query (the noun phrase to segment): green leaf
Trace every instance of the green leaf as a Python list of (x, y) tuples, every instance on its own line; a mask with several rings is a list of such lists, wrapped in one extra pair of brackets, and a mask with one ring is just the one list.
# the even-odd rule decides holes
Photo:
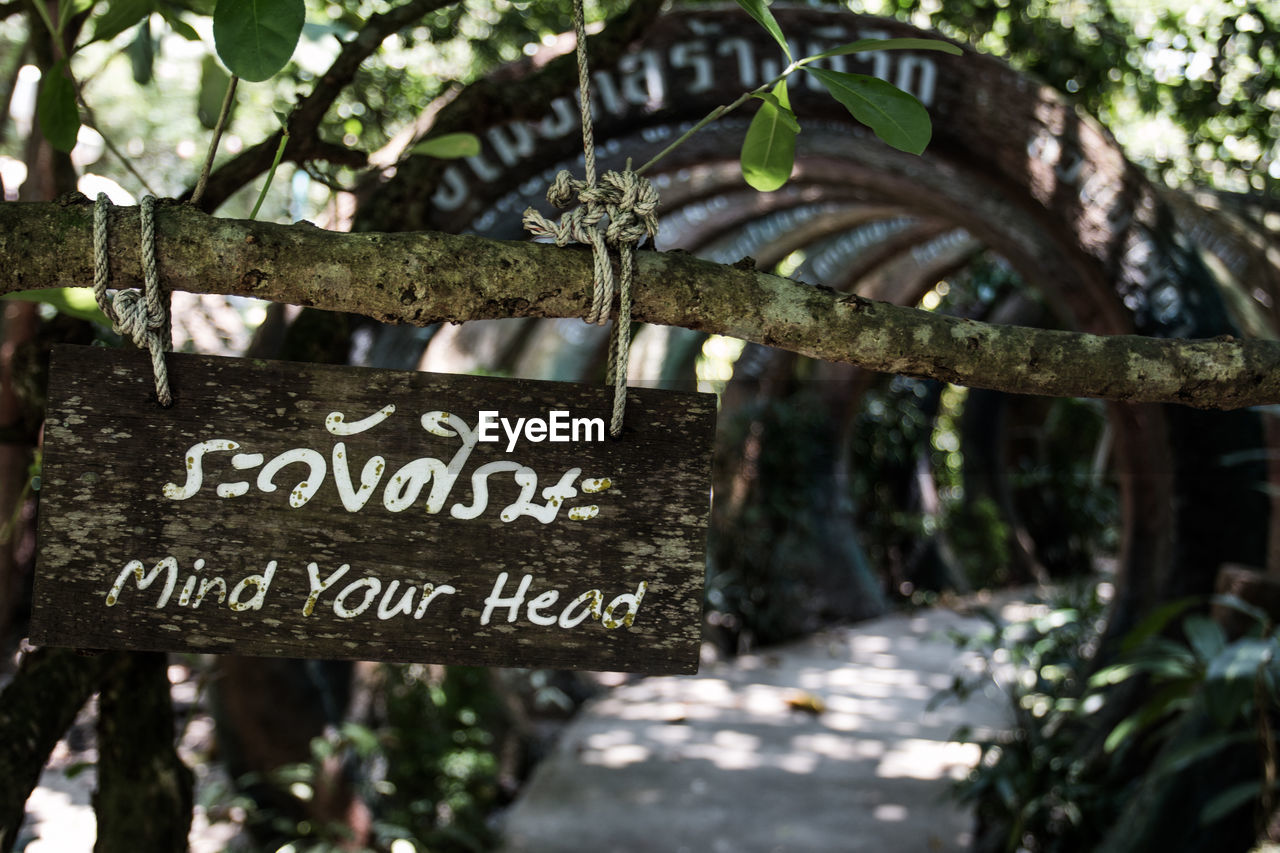
[(767, 30), (782, 48), (785, 55), (790, 61), (791, 55), (788, 45), (779, 25), (764, 0), (737, 0), (738, 4), (742, 8)]
[(1234, 609), (1250, 617), (1260, 626), (1265, 626), (1271, 623), (1265, 611), (1247, 602), (1235, 595), (1229, 594), (1216, 594), (1209, 601), (1214, 605)]
[(1190, 703), (1188, 694), (1192, 687), (1187, 681), (1164, 685), (1143, 706), (1116, 726), (1107, 737), (1104, 744), (1104, 751), (1108, 754), (1113, 753), (1141, 733), (1151, 731), (1155, 724), (1166, 718), (1175, 718), (1178, 713), (1186, 709)]
[(1263, 667), (1270, 663), (1276, 652), (1275, 641), (1255, 638), (1244, 638), (1233, 643), (1213, 658), (1208, 667), (1205, 679), (1209, 682), (1231, 682), (1246, 681), (1251, 685)]
[[(215, 128), (231, 77), (212, 54), (206, 54), (202, 60), (200, 86), (197, 103), (197, 117), (204, 127), (211, 130)], [(233, 102), (232, 109), (233, 113), (235, 106)]]
[(911, 38), (895, 38), (893, 39), (861, 39), (820, 53), (803, 61), (807, 61), (831, 57), (884, 50), (933, 50), (955, 55), (963, 55), (961, 48), (948, 42), (933, 39)]
[(65, 779), (74, 779), (86, 770), (96, 766), (95, 762), (80, 761), (67, 766), (63, 771)]
[(1255, 702), (1256, 680), (1263, 676), (1266, 668), (1275, 660), (1276, 643), (1269, 639), (1245, 638), (1231, 644), (1209, 662), (1205, 676), (1204, 695), (1206, 710), (1220, 726), (1227, 726), (1240, 717), (1250, 715)]
[(777, 96), (770, 92), (764, 93), (756, 93), (751, 96), (771, 104), (779, 113), (779, 118), (791, 128), (797, 135), (800, 131), (800, 126), (793, 111), (788, 107), (784, 106)]
[(80, 126), (80, 120), (73, 81), (64, 74), (66, 60), (58, 60), (42, 78), (37, 104), (38, 119), (42, 134), (56, 150), (68, 153), (74, 148)]
[(97, 306), (95, 298), (90, 288), (57, 288), (43, 290), (23, 291), (6, 294), (2, 299), (47, 303), (61, 313), (96, 323), (109, 329), (112, 324)]
[(1196, 739), (1186, 745), (1162, 754), (1159, 760), (1150, 772), (1159, 777), (1179, 774), (1186, 770), (1192, 765), (1230, 746), (1256, 741), (1256, 733), (1249, 731), (1230, 733), (1215, 733), (1205, 737)]
[(1205, 826), (1213, 824), (1251, 802), (1260, 798), (1262, 793), (1262, 785), (1257, 781), (1238, 784), (1221, 792), (1208, 801), (1203, 808), (1200, 815), (1200, 825)]
[(770, 99), (764, 99), (746, 134), (741, 152), (741, 168), (744, 179), (754, 189), (764, 192), (774, 191), (784, 185), (789, 178), (795, 160), (795, 142), (799, 126), (790, 110), (785, 78), (775, 86)]
[(1121, 644), (1121, 652), (1127, 653), (1135, 650), (1149, 638), (1163, 631), (1170, 621), (1186, 610), (1202, 601), (1200, 597), (1187, 597), (1163, 604), (1146, 617), (1126, 635)]
[(135, 25), (153, 11), (152, 0), (110, 0), (105, 13), (96, 19), (92, 41), (102, 41), (109, 40)]
[(169, 4), (175, 8), (186, 10), (202, 16), (211, 16), (214, 12), (216, 5), (215, 0), (169, 0)]
[(1194, 614), (1186, 618), (1183, 624), (1183, 630), (1193, 651), (1200, 660), (1206, 663), (1214, 658), (1225, 649), (1227, 642), (1226, 636), (1221, 626), (1212, 620), (1200, 614)]
[(410, 149), (410, 153), (443, 159), (455, 159), (479, 155), (481, 149), (481, 143), (478, 137), (470, 133), (451, 133), (420, 141)]
[(165, 8), (161, 8), (160, 13), (173, 32), (189, 42), (196, 42), (200, 41), (200, 37), (198, 33), (192, 26), (182, 19), (175, 9)]
[(132, 65), (133, 78), (138, 85), (144, 86), (150, 83), (153, 78), (154, 61), (158, 46), (152, 36), (150, 18), (146, 17), (139, 25), (137, 35), (128, 50), (129, 55)]
[(298, 42), (305, 19), (304, 0), (218, 0), (213, 15), (215, 45), (220, 58), (231, 72), (245, 80), (255, 82), (266, 80), (282, 69), (290, 59)]
[(87, 11), (92, 7), (94, 0), (70, 0), (70, 2), (59, 3), (59, 17), (56, 28), (57, 35), (62, 35), (65, 31), (68, 24), (75, 17)]
[(348, 739), (358, 755), (365, 756), (373, 755), (377, 750), (380, 744), (376, 733), (368, 727), (352, 722), (343, 723), (340, 730), (342, 735)]
[(854, 118), (868, 127), (882, 140), (894, 148), (914, 154), (923, 153), (931, 136), (931, 122), (927, 111), (921, 103), (911, 95), (878, 78), (817, 68), (806, 67), (806, 71), (817, 76), (832, 96), (844, 106)]

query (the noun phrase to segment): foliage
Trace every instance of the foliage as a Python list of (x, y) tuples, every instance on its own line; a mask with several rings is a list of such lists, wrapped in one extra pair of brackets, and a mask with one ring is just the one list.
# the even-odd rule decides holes
[(779, 80), (771, 92), (761, 93), (756, 96), (764, 101), (750, 125), (744, 140), (740, 158), (743, 177), (748, 184), (759, 191), (767, 192), (779, 189), (789, 179), (794, 163), (796, 138), (801, 128), (791, 112), (786, 80)]
[(451, 133), (427, 139), (417, 144), (411, 149), (411, 153), (434, 157), (447, 158), (454, 158), (474, 156), (480, 153), (480, 144), (478, 138), (468, 133)]
[(58, 61), (49, 70), (37, 103), (37, 113), (42, 133), (57, 150), (68, 152), (74, 147), (80, 126), (74, 86), (67, 73), (65, 61)]
[(927, 518), (913, 496), (915, 471), (920, 454), (926, 453), (931, 430), (937, 390), (932, 383), (901, 377), (896, 377), (869, 391), (852, 429), (850, 478), (852, 498), (858, 509), (858, 524), (870, 559), (899, 580), (917, 581), (910, 569), (913, 547), (926, 542), (935, 531), (935, 519)]
[[(1215, 793), (1204, 803), (1199, 821), (1210, 825), (1246, 803), (1258, 803), (1260, 817), (1271, 813), (1277, 791), (1273, 718), (1280, 705), (1280, 634), (1260, 611), (1231, 597), (1216, 597), (1215, 604), (1244, 611), (1254, 620), (1249, 634), (1230, 641), (1219, 624), (1200, 612), (1187, 612), (1206, 603), (1201, 599), (1177, 600), (1152, 613), (1127, 636), (1119, 660), (1089, 675), (1101, 627), (1107, 586), (1085, 587), (1031, 620), (1004, 625), (989, 615), (990, 628), (971, 636), (957, 636), (957, 645), (984, 653), (978, 674), (957, 676), (944, 696), (964, 697), (995, 683), (1008, 698), (1016, 723), (1010, 736), (979, 740), (982, 759), (956, 791), (962, 800), (975, 805), (981, 823), (1002, 829), (996, 849), (1062, 852), (1094, 848), (1119, 817), (1133, 784), (1118, 768), (1131, 761), (1150, 766), (1145, 780), (1192, 772), (1221, 751), (1243, 743), (1257, 743), (1256, 778)], [(1118, 721), (1106, 712), (1109, 704), (1127, 687), (1137, 687), (1146, 698), (1133, 713)], [(1194, 712), (1213, 720), (1213, 728), (1190, 742), (1176, 738), (1182, 722)], [(1101, 722), (1105, 727), (1101, 757), (1082, 749)]]
[[(491, 849), (496, 839), (486, 819), (499, 796), (494, 731), (502, 728), (503, 713), (486, 671), (477, 668), (382, 665), (377, 693), (382, 717), (376, 726), (350, 721), (311, 743), (311, 761), (279, 767), (270, 774), (272, 782), (305, 802), (323, 796), (322, 785), (333, 783), (334, 768), (357, 781), (359, 797), (370, 806), (373, 816), (371, 848), (352, 847), (349, 827), (340, 821), (325, 825), (258, 810), (253, 819), (269, 824), (282, 841), (281, 850), (290, 853), (335, 853), (339, 851), (431, 851), (435, 853), (473, 853)], [(249, 799), (215, 787), (208, 792), (206, 805), (216, 814), (255, 807)], [(256, 781), (246, 777), (237, 781), (241, 788)]]
[(419, 665), (382, 667), (385, 726), (381, 731), (385, 759), (384, 816), (389, 823), (405, 827), (432, 853), (447, 853), (491, 849), (494, 838), (486, 819), (499, 797), (496, 733), (505, 727), (505, 715), (486, 670), (466, 667), (447, 667), (441, 677), (432, 675), (432, 669)]
[(259, 82), (269, 78), (281, 70), (290, 59), (301, 35), (305, 14), (304, 0), (218, 0), (213, 13), (213, 31), (219, 57), (234, 74), (248, 81)]
[(974, 43), (984, 51), (999, 55), (1058, 89), (1115, 131), (1129, 153), (1172, 185), (1206, 184), (1237, 192), (1262, 192), (1275, 199), (1280, 189), (1280, 62), (1280, 9), (1275, 4), (1244, 0), (1147, 4), (1123, 0), (1047, 0), (1025, 4), (979, 0), (933, 3), (920, 0), (885, 0), (865, 4), (873, 11), (895, 15)]
[[(949, 548), (956, 567), (974, 587), (1023, 581), (1013, 563), (1017, 535), (1034, 545), (1033, 560), (1055, 578), (1089, 573), (1097, 557), (1115, 552), (1120, 509), (1114, 487), (1094, 460), (1107, 422), (1100, 406), (1089, 400), (1003, 397), (896, 376), (870, 389), (852, 429), (850, 483), (860, 527), (873, 562), (888, 567), (901, 592), (946, 587), (946, 577), (936, 572), (940, 546)], [(920, 302), (927, 310), (985, 319), (1010, 299), (1031, 299), (1024, 284), (1005, 264), (983, 257), (939, 284)], [(1005, 431), (998, 448), (984, 445), (992, 425), (975, 428), (967, 424), (993, 405)], [(925, 510), (920, 476), (930, 479), (938, 497), (936, 511)], [(1010, 508), (1001, 506), (996, 489), (1005, 490)]]
[(69, 288), (64, 288), (30, 291), (21, 291), (7, 294), (1, 299), (37, 302), (45, 304), (65, 315), (92, 322), (107, 330), (111, 329), (111, 323), (98, 306), (91, 290), (84, 288)]
[[(1118, 813), (1118, 798), (1110, 786), (1107, 769), (1078, 756), (1079, 720), (1099, 710), (1096, 702), (1081, 697), (1105, 609), (1104, 589), (1094, 585), (1072, 590), (1036, 617), (1006, 625), (987, 612), (988, 628), (970, 636), (955, 635), (958, 647), (982, 652), (980, 669), (973, 674), (955, 676), (951, 688), (934, 701), (956, 696), (962, 699), (993, 684), (1008, 700), (1015, 721), (1010, 735), (977, 741), (982, 756), (969, 777), (957, 786), (957, 797), (975, 807), (980, 826), (1000, 828), (998, 850), (1037, 853), (1094, 849)], [(961, 730), (960, 739), (972, 739), (969, 731)]]
[(738, 4), (770, 33), (780, 47), (788, 64), (778, 76), (711, 114), (658, 156), (663, 156), (710, 121), (714, 121), (752, 97), (763, 101), (745, 136), (740, 159), (743, 177), (752, 188), (765, 192), (779, 189), (789, 179), (794, 163), (796, 137), (801, 129), (787, 95), (787, 77), (801, 70), (812, 74), (854, 119), (870, 128), (880, 139), (894, 148), (916, 154), (923, 153), (931, 135), (931, 123), (925, 107), (913, 96), (878, 78), (824, 69), (811, 65), (821, 59), (864, 52), (902, 49), (933, 50), (959, 55), (960, 49), (948, 43), (929, 39), (863, 39), (800, 59), (793, 58), (788, 41), (766, 3), (759, 0), (738, 0)]
[(813, 470), (816, 451), (830, 444), (830, 426), (810, 388), (785, 399), (768, 398), (742, 409), (724, 429), (723, 444), (734, 451), (717, 455), (715, 465), (741, 465), (736, 475), (750, 484), (727, 511), (733, 515), (729, 523), (713, 525), (708, 544), (709, 562), (706, 596), (713, 623), (764, 645), (792, 638), (795, 632), (795, 616), (812, 593), (800, 578), (779, 565), (778, 540), (786, 533), (803, 538), (813, 535), (806, 527), (815, 502)]
[(1204, 805), (1199, 821), (1210, 825), (1246, 803), (1255, 802), (1263, 819), (1273, 811), (1280, 784), (1277, 780), (1276, 747), (1273, 720), (1280, 707), (1280, 632), (1265, 613), (1233, 596), (1215, 596), (1215, 605), (1240, 611), (1250, 619), (1250, 630), (1243, 636), (1231, 641), (1221, 625), (1205, 614), (1194, 612), (1181, 619), (1179, 636), (1169, 637), (1162, 631), (1176, 618), (1199, 603), (1196, 599), (1175, 600), (1149, 615), (1130, 635), (1119, 660), (1094, 674), (1089, 686), (1104, 689), (1145, 677), (1149, 698), (1110, 732), (1105, 743), (1105, 752), (1118, 756), (1146, 740), (1160, 742), (1167, 740), (1185, 714), (1197, 711), (1214, 724), (1211, 730), (1190, 743), (1180, 743), (1176, 750), (1163, 750), (1149, 772), (1156, 777), (1194, 771), (1199, 763), (1237, 743), (1257, 742), (1258, 764), (1256, 778), (1218, 792)]

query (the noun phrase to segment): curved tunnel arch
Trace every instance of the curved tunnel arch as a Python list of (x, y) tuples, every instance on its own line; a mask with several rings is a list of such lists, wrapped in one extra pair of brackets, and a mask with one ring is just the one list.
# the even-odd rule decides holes
[[(673, 154), (653, 177), (664, 196), (664, 216), (681, 230), (665, 244), (688, 248), (728, 239), (730, 252), (750, 245), (759, 222), (810, 209), (812, 231), (775, 236), (754, 247), (769, 264), (821, 238), (834, 240), (895, 217), (936, 224), (919, 232), (919, 240), (950, 238), (967, 252), (986, 247), (1007, 260), (1073, 328), (1094, 332), (1196, 337), (1234, 331), (1212, 280), (1159, 193), (1125, 157), (1111, 136), (1053, 93), (993, 58), (966, 51), (963, 57), (898, 51), (839, 58), (845, 70), (876, 74), (915, 91), (934, 118), (934, 138), (924, 157), (911, 157), (881, 145), (829, 98), (808, 85), (793, 85), (792, 102), (802, 122), (793, 181), (786, 190), (767, 196), (745, 195), (735, 161), (746, 119), (725, 119)], [(1227, 560), (1258, 564), (1264, 557), (1267, 507), (1254, 486), (1266, 477), (1258, 466), (1222, 467), (1223, 455), (1262, 444), (1259, 418), (1253, 412), (1205, 413), (1174, 407), (1109, 405), (1127, 521), (1122, 594), (1112, 631), (1125, 630), (1134, 613), (1167, 596), (1210, 590), (1218, 564)], [(626, 156), (640, 162), (714, 107), (776, 71), (777, 46), (740, 12), (711, 8), (675, 12), (660, 19), (614, 70), (595, 72), (597, 135), (603, 167), (620, 168)], [(565, 94), (540, 122), (504, 124), (485, 132), (482, 154), (449, 167), (415, 227), (474, 231), (496, 237), (520, 238), (519, 213), (528, 203), (546, 208), (540, 197), (555, 172), (580, 160), (576, 125)], [(933, 36), (893, 21), (816, 8), (773, 8), (786, 33), (800, 34), (804, 53), (869, 36)], [(864, 267), (861, 283), (878, 274), (878, 297), (913, 303), (930, 266), (902, 261), (920, 245), (909, 242)], [(403, 165), (396, 180), (412, 180), (412, 160)], [(700, 224), (689, 214), (699, 205), (707, 209)]]

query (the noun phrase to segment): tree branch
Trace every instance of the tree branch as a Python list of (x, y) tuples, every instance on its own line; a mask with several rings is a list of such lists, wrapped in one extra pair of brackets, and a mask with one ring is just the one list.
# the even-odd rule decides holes
[[(312, 91), (296, 106), (289, 118), (290, 140), (281, 159), (292, 162), (316, 158), (358, 167), (367, 166), (367, 157), (361, 152), (321, 142), (316, 135), (319, 125), (340, 93), (354, 78), (361, 64), (378, 49), (386, 38), (433, 11), (452, 4), (455, 0), (410, 0), (404, 4), (384, 13), (371, 17), (356, 36), (345, 43), (327, 71), (320, 77)], [(278, 132), (226, 162), (211, 174), (200, 207), (208, 211), (216, 210), (229, 196), (270, 167), (282, 132)]]
[[(634, 318), (641, 321), (723, 334), (827, 360), (1007, 392), (1145, 402), (1168, 402), (1222, 409), (1280, 402), (1280, 341), (1222, 339), (1191, 341), (1088, 334), (985, 324), (869, 300), (753, 270), (719, 265), (682, 253), (639, 252)], [(385, 322), (418, 324), (509, 317), (583, 317), (590, 306), (592, 267), (590, 251), (428, 232), (391, 234), (326, 232), (305, 222), (290, 226), (216, 218), (175, 203), (157, 209), (157, 247), (160, 272), (168, 288), (200, 293), (235, 294), (368, 316)], [(92, 280), (92, 206), (82, 197), (68, 203), (12, 203), (0, 205), (0, 292), (85, 285)], [(116, 287), (141, 286), (138, 208), (117, 208), (111, 219), (111, 275)]]

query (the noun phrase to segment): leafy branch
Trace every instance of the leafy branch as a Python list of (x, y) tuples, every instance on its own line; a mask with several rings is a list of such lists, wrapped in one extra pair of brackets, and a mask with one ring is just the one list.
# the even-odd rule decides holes
[[(759, 191), (774, 191), (786, 183), (794, 164), (795, 142), (801, 128), (788, 98), (787, 79), (801, 70), (813, 74), (834, 98), (846, 107), (852, 116), (892, 147), (914, 154), (922, 154), (931, 136), (931, 123), (926, 109), (915, 97), (885, 81), (872, 76), (833, 71), (815, 66), (815, 62), (839, 56), (886, 50), (932, 50), (960, 56), (963, 50), (947, 42), (920, 38), (862, 39), (796, 60), (780, 27), (764, 0), (737, 0), (738, 4), (768, 31), (781, 48), (788, 64), (778, 75), (727, 104), (718, 106), (635, 171), (640, 175), (646, 172), (704, 128), (755, 98), (763, 101), (745, 136), (740, 160), (743, 175), (748, 184)], [(449, 134), (449, 138), (428, 138), (410, 152), (438, 157), (457, 157), (479, 152), (479, 143), (469, 134)]]
[(926, 109), (915, 97), (879, 78), (809, 66), (818, 61), (844, 55), (886, 50), (933, 50), (955, 55), (963, 53), (959, 47), (943, 41), (916, 38), (862, 39), (796, 60), (781, 29), (764, 0), (737, 0), (738, 4), (763, 26), (780, 46), (789, 64), (775, 77), (729, 103), (715, 109), (636, 171), (643, 173), (703, 128), (754, 98), (763, 102), (746, 133), (740, 159), (743, 176), (749, 185), (760, 191), (774, 191), (786, 183), (794, 166), (795, 142), (801, 128), (790, 104), (786, 80), (800, 70), (813, 74), (836, 100), (846, 107), (854, 119), (867, 126), (883, 141), (893, 147), (917, 155), (923, 152), (931, 136), (931, 123)]

